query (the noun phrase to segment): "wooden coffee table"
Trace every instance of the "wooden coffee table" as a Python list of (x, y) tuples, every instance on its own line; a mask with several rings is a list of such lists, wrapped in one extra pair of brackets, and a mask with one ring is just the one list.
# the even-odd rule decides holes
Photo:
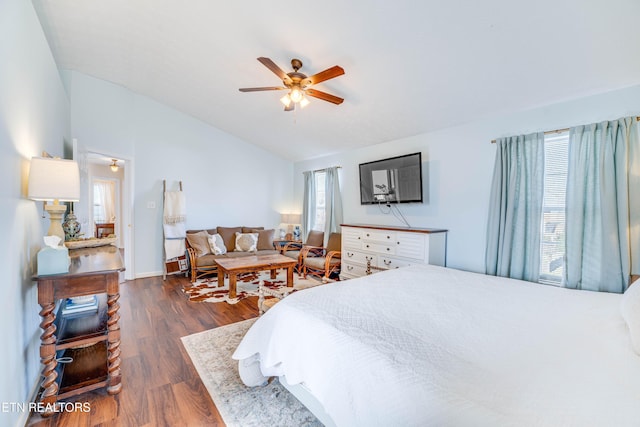
[(293, 269), (297, 262), (291, 258), (278, 254), (269, 255), (251, 256), (236, 258), (229, 258), (215, 259), (218, 266), (218, 283), (221, 287), (224, 283), (224, 277), (227, 273), (229, 277), (229, 298), (237, 298), (237, 292), (236, 287), (237, 283), (237, 275), (241, 273), (257, 272), (264, 270), (270, 270), (272, 279), (276, 278), (276, 270), (280, 268), (287, 268), (287, 287), (293, 287)]

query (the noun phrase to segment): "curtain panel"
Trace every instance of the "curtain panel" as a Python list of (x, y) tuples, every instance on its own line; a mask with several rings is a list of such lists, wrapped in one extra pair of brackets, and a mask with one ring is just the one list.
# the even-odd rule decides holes
[(303, 172), (304, 184), (303, 203), (302, 222), (301, 226), (302, 240), (306, 241), (308, 234), (313, 228), (316, 215), (316, 189), (314, 173), (313, 171)]
[(342, 202), (339, 183), (338, 168), (336, 167), (330, 167), (325, 170), (325, 218), (324, 241), (324, 246), (326, 247), (331, 233), (340, 232), (340, 225), (343, 221), (343, 213)]
[(620, 119), (570, 128), (566, 210), (566, 256), (563, 283), (568, 288), (621, 293), (628, 287), (631, 274), (638, 274), (640, 267), (640, 150), (635, 116)]
[(497, 148), (491, 192), (487, 233), (487, 242), (485, 256), (485, 265), (487, 274), (538, 282), (540, 261), (540, 235), (544, 182), (544, 134), (540, 132), (532, 134), (497, 139)]

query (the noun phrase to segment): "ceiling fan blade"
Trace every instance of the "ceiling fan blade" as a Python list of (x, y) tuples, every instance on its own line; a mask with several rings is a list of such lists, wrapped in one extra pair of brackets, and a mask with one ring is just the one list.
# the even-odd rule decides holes
[(307, 95), (326, 101), (339, 105), (340, 104), (344, 101), (344, 99), (315, 89), (308, 89), (305, 91)]
[(295, 108), (295, 104), (296, 103), (292, 102), (287, 106), (285, 104), (284, 111), (293, 111)]
[(277, 65), (270, 59), (265, 57), (260, 57), (256, 59), (278, 76), (280, 79), (287, 83), (289, 83), (292, 81), (290, 77)]
[(254, 88), (240, 88), (239, 91), (244, 92), (264, 91), (275, 90), (281, 90), (288, 89), (285, 87), (256, 87)]
[(344, 69), (339, 66), (335, 66), (330, 68), (309, 77), (303, 81), (303, 85), (307, 86), (319, 83), (336, 77), (345, 74)]

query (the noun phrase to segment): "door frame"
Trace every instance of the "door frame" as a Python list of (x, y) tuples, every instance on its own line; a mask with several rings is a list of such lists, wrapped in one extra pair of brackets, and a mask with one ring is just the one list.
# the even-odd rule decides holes
[[(122, 182), (121, 204), (122, 214), (122, 219), (121, 226), (123, 237), (122, 243), (124, 248), (124, 262), (125, 266), (124, 277), (125, 280), (131, 280), (135, 279), (134, 234), (134, 214), (133, 210), (134, 202), (134, 158), (129, 156), (99, 148), (92, 147), (79, 144), (77, 139), (73, 137), (73, 158), (80, 164), (86, 164), (86, 159), (78, 159), (82, 154), (86, 157), (87, 153), (91, 153), (103, 155), (106, 157), (116, 158), (124, 162), (124, 174)], [(92, 184), (87, 182), (88, 192), (92, 194)], [(93, 212), (92, 207), (88, 207), (87, 212)], [(93, 203), (92, 199), (86, 203)]]

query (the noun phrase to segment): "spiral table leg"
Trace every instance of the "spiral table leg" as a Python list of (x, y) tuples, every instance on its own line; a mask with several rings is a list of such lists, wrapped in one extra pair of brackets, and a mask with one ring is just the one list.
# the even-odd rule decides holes
[[(55, 348), (56, 336), (55, 338), (56, 327), (54, 323), (55, 319), (53, 312), (55, 305), (54, 303), (40, 303), (42, 308), (39, 314), (42, 318), (40, 325), (43, 331), (41, 338), (40, 356), (43, 367), (42, 372), (43, 379), (41, 386), (43, 390), (39, 400), (48, 407), (55, 403), (58, 391), (58, 385), (56, 381), (58, 375), (56, 371), (57, 364)], [(49, 411), (42, 414), (44, 416), (52, 415), (53, 412)]]
[(120, 317), (118, 313), (119, 307), (118, 300), (120, 296), (118, 292), (114, 294), (109, 294), (107, 302), (108, 306), (107, 310), (108, 316), (107, 326), (108, 330), (108, 383), (107, 392), (112, 395), (120, 392), (122, 387), (121, 381), (120, 332), (119, 321)]

